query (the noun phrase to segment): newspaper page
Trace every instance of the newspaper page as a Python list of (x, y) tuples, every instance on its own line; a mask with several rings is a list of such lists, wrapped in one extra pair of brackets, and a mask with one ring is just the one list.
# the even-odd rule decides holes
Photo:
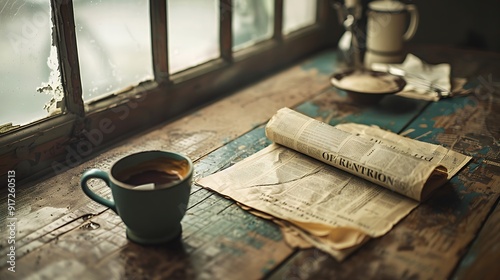
[[(273, 221), (279, 225), (288, 244), (298, 247), (314, 246), (328, 253), (338, 260), (342, 260), (372, 237), (378, 237), (386, 233), (413, 209), (418, 205), (417, 201), (354, 175), (306, 155), (278, 144), (272, 144), (262, 150), (226, 169), (197, 181), (196, 184), (213, 190), (236, 201), (242, 208), (256, 215)], [(354, 134), (359, 137), (354, 140), (366, 146), (350, 147), (362, 159), (362, 151), (370, 150), (366, 142), (373, 142), (393, 152), (405, 153), (420, 162), (425, 160), (435, 166), (442, 164), (451, 170), (453, 175), (471, 158), (437, 146), (409, 139), (401, 140), (402, 136), (384, 131), (379, 128), (354, 124), (338, 125), (332, 137), (328, 133), (310, 135), (306, 141), (330, 144), (332, 153), (343, 151), (349, 148), (346, 144)], [(323, 151), (313, 145), (304, 145), (292, 135), (299, 135), (304, 138), (306, 133), (314, 133), (304, 123), (311, 123), (328, 132), (327, 124), (312, 122), (310, 118), (297, 113), (291, 112), (289, 121), (273, 122), (282, 129), (291, 130), (292, 133), (280, 136), (283, 142), (291, 146), (303, 145), (301, 149), (313, 155), (322, 155)]]
[[(335, 230), (329, 230), (330, 234), (327, 235), (322, 232), (318, 232), (318, 225), (308, 226), (306, 231), (303, 224), (302, 228), (289, 222), (288, 221), (276, 218), (270, 215), (241, 204), (237, 203), (242, 209), (247, 211), (252, 214), (265, 219), (271, 220), (279, 226), (286, 243), (291, 247), (304, 249), (314, 247), (323, 251), (329, 254), (339, 261), (343, 260), (371, 238), (364, 233), (351, 228), (338, 228)], [(336, 249), (339, 247), (339, 243), (342, 243), (346, 248), (342, 249)], [(348, 244), (353, 244), (353, 246), (347, 248)]]
[(277, 144), (272, 144), (262, 150), (226, 169), (201, 179), (195, 183), (229, 197), (246, 206), (290, 223), (313, 235), (328, 239), (332, 248), (338, 250), (348, 249), (360, 244), (366, 236), (377, 237), (386, 233), (401, 219), (417, 206), (418, 202), (373, 183), (329, 165), (324, 164), (310, 157)]
[(394, 191), (419, 201), (423, 200), (434, 190), (446, 182), (448, 177), (447, 169), (442, 165), (398, 151), (392, 147), (364, 137), (338, 129), (323, 122), (311, 118), (288, 108), (282, 108), (271, 118), (266, 127), (266, 136), (274, 142), (310, 156), (327, 164), (331, 165)]
[(402, 136), (389, 131), (383, 130), (376, 126), (371, 126), (354, 123), (347, 123), (334, 126), (339, 129), (359, 136), (367, 139), (370, 141), (375, 141), (383, 145), (388, 146), (393, 149), (433, 163), (443, 165), (448, 170), (448, 180), (459, 172), (473, 157), (470, 157), (438, 145), (423, 142)]

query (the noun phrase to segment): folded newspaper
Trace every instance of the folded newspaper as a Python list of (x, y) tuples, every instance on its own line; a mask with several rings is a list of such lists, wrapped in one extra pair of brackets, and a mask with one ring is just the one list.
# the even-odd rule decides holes
[(274, 143), (249, 157), (224, 170), (201, 179), (195, 183), (237, 201), (242, 208), (258, 216), (272, 220), (280, 226), (286, 240), (290, 245), (303, 248), (314, 246), (328, 253), (340, 261), (369, 239), (384, 235), (422, 201), (456, 174), (472, 158), (437, 145), (426, 143), (404, 137), (377, 127), (357, 124), (345, 124), (332, 126), (287, 108), (282, 108), (274, 115), (266, 126), (266, 136)]

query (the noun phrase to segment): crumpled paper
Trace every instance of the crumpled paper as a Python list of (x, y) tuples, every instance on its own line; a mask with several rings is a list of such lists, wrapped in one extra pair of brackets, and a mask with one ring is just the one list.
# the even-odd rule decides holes
[[(451, 66), (446, 63), (433, 65), (425, 62), (413, 54), (408, 54), (402, 64), (393, 64), (373, 63), (371, 67), (373, 70), (387, 72), (403, 77), (407, 82), (405, 88), (400, 92), (397, 95), (409, 98), (433, 101), (437, 101), (444, 97), (450, 97), (456, 95), (469, 94), (473, 90), (465, 90), (463, 87), (467, 80), (464, 78), (450, 78)], [(449, 95), (446, 94), (442, 96), (433, 88), (438, 88), (448, 91)]]
[(289, 221), (278, 219), (273, 216), (240, 203), (235, 203), (244, 210), (254, 215), (271, 221), (278, 225), (285, 241), (291, 247), (305, 249), (315, 247), (319, 249), (333, 257), (338, 261), (342, 261), (370, 239), (368, 235), (356, 229), (345, 227), (339, 227), (335, 228), (325, 225), (310, 223), (303, 223), (295, 221)]

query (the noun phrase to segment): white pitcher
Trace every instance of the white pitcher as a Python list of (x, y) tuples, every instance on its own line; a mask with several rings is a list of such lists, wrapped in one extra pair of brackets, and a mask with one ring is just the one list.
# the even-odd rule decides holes
[(401, 63), (404, 59), (404, 42), (410, 40), (414, 35), (417, 29), (419, 18), (418, 11), (415, 5), (406, 4), (396, 1), (373, 1), (368, 4), (368, 18), (367, 27), (366, 50), (364, 61), (365, 66), (369, 67), (373, 63), (377, 62), (382, 63)]

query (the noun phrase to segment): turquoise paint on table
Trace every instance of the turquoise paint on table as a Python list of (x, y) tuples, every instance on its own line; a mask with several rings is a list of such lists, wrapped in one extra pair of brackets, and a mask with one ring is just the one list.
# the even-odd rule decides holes
[[(406, 126), (421, 110), (428, 102), (413, 100), (409, 101), (397, 96), (394, 96), (376, 106), (366, 108), (355, 114), (337, 118), (333, 117), (329, 123), (333, 125), (340, 123), (353, 122), (365, 124), (373, 124), (397, 132)], [(271, 142), (265, 135), (265, 124), (229, 142), (222, 147), (211, 153), (202, 161), (198, 163), (196, 177), (200, 176), (204, 177), (210, 174), (226, 168), (268, 146)], [(322, 110), (312, 102), (305, 102), (294, 109), (305, 114), (313, 118), (321, 118), (326, 119), (332, 111)], [(397, 104), (409, 102), (414, 105), (411, 109), (406, 111), (396, 113), (390, 110), (383, 110), (389, 105), (393, 107)]]
[[(445, 128), (435, 128), (436, 117), (448, 116), (454, 114), (457, 110), (461, 110), (468, 106), (477, 106), (476, 102), (464, 97), (454, 97), (456, 98), (446, 99), (431, 103), (419, 116), (419, 117), (408, 126), (408, 129), (413, 129), (415, 130), (407, 135), (411, 138), (417, 138), (421, 141), (439, 144), (436, 136), (445, 134)], [(449, 201), (445, 204), (447, 208), (452, 210), (457, 219), (457, 223), (466, 218), (467, 213), (468, 213), (473, 202), (480, 197), (486, 194), (468, 190), (467, 186), (463, 183), (459, 176), (455, 176), (449, 180), (460, 199), (456, 204), (449, 204)], [(476, 156), (485, 155), (490, 151), (491, 147), (484, 147), (474, 152), (477, 160), (469, 163), (467, 167), (469, 173), (474, 172), (478, 167), (482, 165), (483, 160)]]
[[(329, 121), (329, 125), (335, 125), (341, 123), (356, 123), (370, 125), (375, 125), (380, 127), (397, 133), (407, 126), (410, 121), (421, 112), (421, 111), (428, 103), (427, 101), (415, 100), (411, 100), (397, 96), (388, 96), (377, 104), (371, 105), (366, 105), (358, 111), (352, 114), (339, 117), (333, 116)], [(314, 101), (309, 101), (297, 106), (296, 110), (311, 117), (326, 119), (334, 112), (321, 108), (314, 103)]]
[(330, 113), (329, 111), (322, 111), (317, 105), (312, 102), (308, 101), (296, 107), (294, 110), (310, 117), (315, 118), (326, 119)]
[(431, 207), (433, 215), (439, 216), (441, 214), (452, 214), (453, 218), (453, 223), (448, 226), (451, 230), (452, 228), (459, 227), (461, 223), (469, 218), (471, 208), (474, 203), (476, 199), (480, 199), (487, 194), (474, 192), (467, 193), (456, 190), (457, 184), (460, 185), (461, 183), (454, 179), (457, 177), (455, 177), (450, 181), (453, 186), (453, 190), (454, 194), (447, 193), (446, 195), (432, 194), (429, 201), (425, 202), (426, 207)]
[(478, 106), (475, 102), (468, 98), (464, 97), (455, 97), (453, 98), (440, 100), (440, 101), (431, 103), (419, 117), (408, 127), (415, 130), (408, 134), (408, 137), (413, 138), (417, 138), (422, 141), (432, 143), (437, 143), (436, 136), (441, 135), (446, 131), (442, 128), (435, 128), (435, 120), (437, 117), (448, 116), (453, 114), (458, 110), (462, 109), (466, 106)]
[(344, 123), (349, 122), (359, 123), (369, 125), (375, 125), (388, 130), (398, 133), (407, 126), (412, 119), (420, 113), (420, 112), (428, 103), (427, 101), (411, 100), (397, 96), (385, 97), (378, 105), (367, 107), (362, 114), (354, 114), (345, 117), (340, 121)]
[(319, 54), (301, 64), (301, 68), (305, 71), (309, 71), (315, 69), (321, 74), (326, 75), (331, 75), (337, 70), (338, 66), (338, 56), (339, 58), (338, 52), (333, 50), (329, 50), (331, 51), (326, 51)]

